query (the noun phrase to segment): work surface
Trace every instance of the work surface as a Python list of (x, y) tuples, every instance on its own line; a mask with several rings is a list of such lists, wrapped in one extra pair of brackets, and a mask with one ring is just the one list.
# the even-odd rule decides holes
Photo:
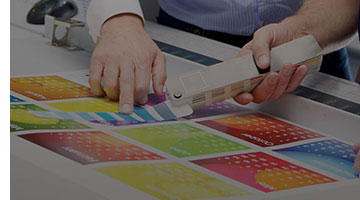
[[(271, 101), (260, 105), (252, 104), (246, 107), (238, 107), (234, 104), (222, 104), (190, 118), (174, 122), (149, 123), (121, 126), (95, 123), (83, 118), (77, 118), (74, 122), (58, 119), (38, 119), (26, 111), (33, 110), (67, 111), (68, 107), (75, 112), (115, 112), (114, 107), (105, 103), (101, 110), (94, 110), (87, 107), (82, 110), (76, 110), (80, 104), (69, 106), (67, 102), (92, 100), (85, 91), (80, 98), (70, 94), (70, 101), (61, 97), (58, 93), (38, 91), (35, 86), (27, 87), (28, 80), (23, 79), (17, 83), (22, 90), (13, 91), (12, 105), (11, 160), (11, 195), (15, 199), (107, 199), (198, 198), (269, 199), (300, 199), (356, 199), (360, 197), (359, 182), (349, 170), (349, 164), (344, 156), (350, 156), (351, 144), (359, 140), (360, 121), (359, 114), (321, 99), (312, 97), (317, 101), (294, 95), (286, 95), (276, 101)], [(70, 52), (63, 49), (49, 46), (47, 39), (41, 37), (41, 28), (28, 25), (12, 17), (11, 34), (11, 73), (12, 77), (47, 76), (36, 80), (44, 84), (49, 80), (54, 82), (57, 90), (59, 84), (72, 84), (77, 87), (87, 86), (87, 71), (90, 54), (84, 51)], [(146, 27), (154, 39), (170, 45), (167, 49), (167, 66), (169, 76), (205, 66), (174, 55), (181, 48), (204, 55), (213, 60), (225, 60), (236, 56), (238, 49), (233, 47), (161, 26), (149, 22)], [(351, 83), (318, 73), (307, 77), (302, 85), (336, 98), (360, 104), (359, 87)], [(75, 144), (81, 140), (89, 141), (101, 148), (102, 156), (88, 152), (97, 148), (77, 148)], [(107, 148), (118, 148), (122, 151), (131, 149), (129, 159), (106, 152)], [(264, 130), (273, 124), (288, 132), (276, 134), (277, 129)], [(23, 91), (36, 92), (48, 97), (42, 100)], [(332, 148), (336, 148), (337, 156), (329, 156), (330, 160), (325, 156)], [(281, 135), (278, 139), (265, 136), (269, 130), (272, 136)], [(289, 180), (299, 177), (307, 182)], [(172, 52), (168, 50), (171, 46), (179, 48)], [(109, 140), (110, 144), (104, 144), (99, 140)], [(60, 142), (63, 136), (67, 138), (67, 142)], [(164, 137), (163, 132), (175, 137)], [(142, 149), (138, 155), (133, 149)], [(303, 149), (310, 151), (305, 157)], [(103, 119), (93, 115), (98, 122)], [(53, 78), (54, 74), (63, 78)], [(209, 148), (200, 148), (210, 144)], [(110, 157), (115, 160), (108, 162)], [(323, 153), (317, 153), (323, 149)]]

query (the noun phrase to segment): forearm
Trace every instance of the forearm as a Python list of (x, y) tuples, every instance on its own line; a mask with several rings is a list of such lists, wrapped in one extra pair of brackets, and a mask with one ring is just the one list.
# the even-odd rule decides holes
[(333, 51), (344, 46), (352, 39), (356, 36), (356, 32), (360, 0), (305, 0), (304, 4), (296, 14), (284, 20), (280, 23), (286, 26), (298, 35), (309, 34), (313, 35), (324, 49), (324, 53)]
[(88, 24), (90, 33), (95, 41), (100, 35), (101, 29), (104, 23), (110, 19), (125, 13), (129, 14), (136, 15), (143, 21), (144, 20), (140, 4), (138, 0), (91, 0), (91, 1), (87, 10), (86, 16), (86, 20)]

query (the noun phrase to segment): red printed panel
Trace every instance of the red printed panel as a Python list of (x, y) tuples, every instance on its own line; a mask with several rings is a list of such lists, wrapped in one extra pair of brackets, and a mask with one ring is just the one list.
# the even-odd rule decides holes
[(260, 114), (237, 114), (237, 115), (216, 119), (197, 122), (204, 125), (215, 129), (233, 136), (247, 141), (262, 147), (267, 147), (279, 145), (303, 140), (315, 138), (322, 137), (321, 135), (307, 130), (267, 116)]
[(336, 180), (285, 161), (267, 154), (260, 152), (251, 153), (228, 156), (192, 161), (193, 163), (245, 184), (265, 192), (270, 192), (313, 185), (332, 182), (336, 181)]
[(23, 138), (34, 143), (82, 164), (88, 164), (101, 162), (118, 161), (154, 160), (164, 159), (162, 157), (139, 147), (111, 136), (102, 132), (93, 131), (91, 132), (55, 132), (39, 133), (20, 135), (19, 137)]

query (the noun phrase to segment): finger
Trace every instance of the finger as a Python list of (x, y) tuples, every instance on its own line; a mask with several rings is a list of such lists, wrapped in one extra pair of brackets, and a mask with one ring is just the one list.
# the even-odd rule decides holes
[(108, 64), (107, 65), (104, 69), (104, 77), (103, 81), (104, 85), (104, 89), (106, 93), (110, 100), (118, 100), (119, 96), (119, 69), (116, 65)]
[(144, 105), (147, 101), (148, 94), (151, 75), (151, 71), (150, 66), (137, 66), (135, 69), (135, 94), (134, 99), (135, 97), (135, 102), (140, 105)]
[(358, 143), (354, 145), (353, 149), (355, 153), (358, 153), (360, 149), (360, 143)]
[(120, 84), (119, 111), (122, 113), (127, 114), (131, 114), (133, 110), (134, 94), (135, 75), (135, 71), (133, 66), (129, 65), (121, 67), (120, 78)]
[(254, 51), (252, 51), (253, 47), (252, 42), (253, 42), (251, 39), (251, 41), (244, 45), (239, 52), (237, 57), (239, 57), (250, 54)]
[(280, 78), (275, 90), (270, 98), (272, 99), (276, 99), (280, 97), (284, 92), (286, 90), (290, 80), (294, 72), (295, 68), (292, 64), (288, 64), (281, 68), (279, 74)]
[(269, 74), (268, 74), (262, 83), (256, 87), (252, 93), (252, 94), (254, 98), (253, 102), (258, 103), (260, 103), (266, 101), (273, 93), (279, 80), (279, 76), (277, 73), (273, 72)]
[(90, 63), (89, 78), (89, 83), (91, 91), (94, 95), (99, 96), (105, 96), (105, 93), (101, 86), (101, 82), (103, 73), (103, 65), (98, 59), (92, 58)]
[(272, 32), (268, 31), (258, 31), (256, 32), (255, 32), (253, 40), (253, 50), (255, 61), (259, 68), (264, 69), (270, 66), (270, 51), (272, 39), (273, 39)]
[(358, 151), (356, 158), (355, 159), (354, 166), (355, 172), (356, 170), (359, 174), (360, 172), (360, 154)]
[(248, 104), (253, 101), (253, 95), (249, 93), (244, 93), (240, 94), (238, 96), (234, 97), (234, 100), (238, 103), (242, 105), (244, 105)]
[(166, 68), (166, 61), (165, 56), (161, 53), (160, 49), (157, 54), (153, 63), (152, 71), (152, 75), (153, 87), (156, 95), (158, 96), (162, 96), (163, 92), (164, 85), (167, 77)]
[(288, 85), (286, 90), (284, 91), (288, 93), (294, 91), (300, 84), (306, 75), (308, 71), (308, 67), (304, 65), (298, 67), (295, 71)]

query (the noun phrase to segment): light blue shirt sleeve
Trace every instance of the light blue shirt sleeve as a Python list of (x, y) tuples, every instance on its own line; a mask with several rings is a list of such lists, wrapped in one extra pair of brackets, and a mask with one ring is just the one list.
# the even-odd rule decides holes
[[(160, 7), (168, 14), (180, 20), (199, 27), (205, 30), (216, 31), (237, 35), (247, 36), (251, 35), (259, 28), (265, 25), (279, 22), (285, 18), (294, 14), (302, 5), (304, 0), (158, 0)], [(81, 0), (85, 14), (91, 0)], [(124, 0), (109, 0), (103, 1), (99, 0), (99, 4), (106, 4), (109, 2), (120, 2)], [(125, 11), (128, 8), (118, 8)], [(99, 15), (103, 14), (104, 10), (97, 14)], [(126, 0), (129, 1), (138, 1), (136, 0)], [(106, 6), (102, 5), (99, 9)]]
[(300, 8), (303, 3), (303, 0), (159, 0), (159, 4), (162, 9), (170, 15), (180, 20), (199, 27), (205, 30), (224, 32), (230, 34), (247, 36), (251, 35), (259, 28), (264, 25), (279, 22), (285, 18), (292, 15)]

